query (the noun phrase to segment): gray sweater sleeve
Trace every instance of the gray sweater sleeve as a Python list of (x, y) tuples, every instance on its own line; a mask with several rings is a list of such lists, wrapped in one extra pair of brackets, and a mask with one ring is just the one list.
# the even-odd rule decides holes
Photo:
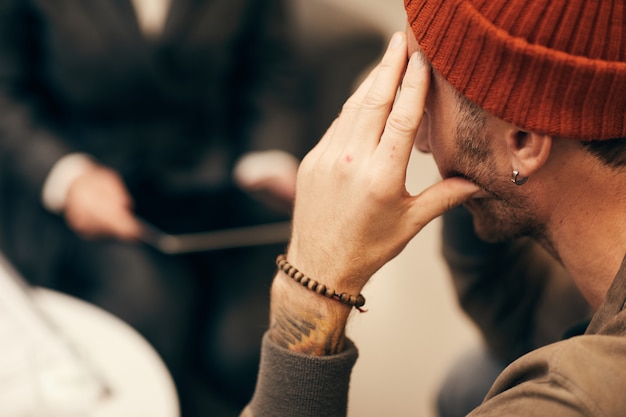
[(320, 417), (345, 417), (347, 413), (347, 400), (351, 371), (358, 357), (358, 352), (354, 344), (348, 340), (344, 351), (338, 355), (318, 357), (295, 353), (273, 344), (266, 333), (263, 341), (259, 374), (255, 393), (250, 403), (242, 413), (240, 417)]

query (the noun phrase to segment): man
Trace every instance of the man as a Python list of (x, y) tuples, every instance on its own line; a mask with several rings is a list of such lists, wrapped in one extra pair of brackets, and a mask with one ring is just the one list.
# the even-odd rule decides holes
[[(492, 242), (530, 235), (563, 265), (596, 313), (584, 333), (534, 351), (514, 362), (499, 376), (482, 404), (472, 412), (472, 416), (573, 416), (592, 415), (621, 416), (626, 406), (622, 388), (626, 382), (626, 264), (626, 224), (622, 218), (626, 208), (626, 139), (626, 123), (626, 52), (624, 2), (554, 1), (530, 1), (406, 0), (409, 28), (406, 35), (395, 34), (381, 63), (347, 102), (340, 116), (302, 163), (299, 171), (291, 243), (272, 286), (271, 325), (264, 339), (263, 356), (256, 392), (243, 416), (345, 416), (349, 376), (358, 353), (344, 332), (352, 307), (361, 307), (364, 301), (358, 295), (373, 273), (400, 252), (408, 242), (425, 224), (455, 205), (463, 202), (473, 215), (474, 229), (481, 238)], [(412, 142), (420, 151), (431, 152), (444, 179), (416, 196), (408, 195), (404, 183)]]

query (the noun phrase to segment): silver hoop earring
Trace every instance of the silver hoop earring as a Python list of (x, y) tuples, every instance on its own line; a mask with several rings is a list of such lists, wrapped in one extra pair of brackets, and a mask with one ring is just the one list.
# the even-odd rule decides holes
[(529, 177), (525, 177), (518, 179), (519, 173), (519, 171), (515, 170), (513, 170), (513, 174), (511, 180), (514, 184), (519, 186), (523, 185), (528, 181)]

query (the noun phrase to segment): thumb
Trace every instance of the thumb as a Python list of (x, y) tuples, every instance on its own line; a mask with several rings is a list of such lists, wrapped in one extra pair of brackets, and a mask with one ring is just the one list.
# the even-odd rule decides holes
[(139, 240), (142, 234), (142, 229), (141, 225), (137, 219), (132, 214), (126, 213), (120, 213), (118, 217), (115, 220), (110, 226), (112, 233), (118, 238), (124, 240), (131, 241), (135, 241)]
[(466, 179), (459, 177), (453, 177), (441, 181), (429, 187), (414, 197), (413, 204), (411, 210), (416, 223), (420, 229), (437, 217), (441, 215), (445, 212), (470, 199), (472, 195), (481, 190), (476, 184)]

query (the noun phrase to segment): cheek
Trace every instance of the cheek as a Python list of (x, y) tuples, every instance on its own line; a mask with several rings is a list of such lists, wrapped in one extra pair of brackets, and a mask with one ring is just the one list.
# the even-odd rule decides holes
[(431, 153), (442, 176), (447, 177), (451, 175), (452, 171), (456, 171), (457, 167), (456, 168), (454, 150), (445, 142), (446, 138), (433, 136), (431, 139)]
[(429, 151), (435, 163), (442, 178), (446, 178), (452, 175), (457, 175), (459, 171), (458, 160), (455, 149), (453, 145), (453, 138), (443, 136), (434, 132), (435, 129), (431, 128), (428, 136), (429, 144)]
[(455, 154), (456, 150), (453, 130), (449, 129), (450, 125), (449, 123), (440, 124), (440, 120), (434, 120), (433, 118), (429, 118), (428, 141), (429, 145), (429, 149), (434, 159), (441, 171), (448, 171), (453, 168), (454, 162), (456, 158)]

